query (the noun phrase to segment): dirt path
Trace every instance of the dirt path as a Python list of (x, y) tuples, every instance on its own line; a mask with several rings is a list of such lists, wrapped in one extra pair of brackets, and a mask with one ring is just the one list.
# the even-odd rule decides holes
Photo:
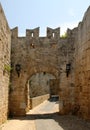
[(58, 102), (52, 101), (53, 102), (47, 101), (46, 101), (34, 109), (29, 112), (26, 117), (21, 118), (17, 119), (10, 120), (8, 121), (4, 124), (2, 126), (0, 130), (90, 130), (90, 123), (87, 122), (83, 120), (79, 119), (76, 117), (71, 115), (61, 116), (58, 114)]

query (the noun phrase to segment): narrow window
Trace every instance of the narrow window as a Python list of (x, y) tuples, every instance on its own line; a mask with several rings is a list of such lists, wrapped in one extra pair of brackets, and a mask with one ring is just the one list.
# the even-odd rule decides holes
[(31, 36), (32, 37), (35, 35), (32, 33)]
[(53, 35), (53, 39), (54, 38), (55, 34), (56, 33), (51, 34)]

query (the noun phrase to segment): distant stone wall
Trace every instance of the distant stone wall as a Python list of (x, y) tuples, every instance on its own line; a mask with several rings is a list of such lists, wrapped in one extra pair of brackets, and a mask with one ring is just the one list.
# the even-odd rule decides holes
[[(51, 93), (50, 90), (50, 79), (54, 79), (56, 78), (52, 75), (44, 72), (40, 72), (42, 73), (37, 73), (30, 78), (29, 84), (30, 88), (29, 86), (30, 90), (30, 96), (31, 98), (43, 95), (50, 93)], [(54, 88), (51, 89), (55, 89), (55, 85)]]
[(32, 109), (37, 106), (44, 102), (44, 101), (49, 99), (50, 97), (50, 95), (48, 94), (40, 96), (37, 97), (31, 98), (30, 99), (30, 103), (31, 101), (30, 108), (31, 109)]
[(9, 94), (8, 96), (9, 92), (9, 84), (10, 68), (10, 57), (11, 43), (10, 45), (11, 41), (11, 35), (9, 27), (7, 22), (2, 8), (0, 4), (0, 124), (1, 124), (6, 121), (8, 113), (8, 100)]
[(50, 89), (50, 96), (55, 95), (59, 95), (59, 79), (50, 79), (49, 83)]
[(82, 22), (80, 22), (77, 29), (76, 42), (76, 49), (75, 58), (76, 62), (75, 69), (76, 70), (75, 73), (75, 80), (76, 78), (75, 83), (76, 89), (75, 93), (76, 97), (75, 99), (76, 105), (78, 109), (76, 113), (81, 117), (85, 118), (86, 119), (90, 119), (90, 6), (85, 14), (83, 19)]

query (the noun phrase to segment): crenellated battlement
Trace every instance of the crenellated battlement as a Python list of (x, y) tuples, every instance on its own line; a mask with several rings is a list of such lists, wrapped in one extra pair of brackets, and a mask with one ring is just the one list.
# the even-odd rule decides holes
[(11, 36), (14, 38), (18, 37), (18, 27), (16, 27), (12, 29), (11, 32)]
[(47, 37), (50, 38), (56, 38), (56, 39), (60, 38), (60, 28), (59, 27), (55, 29), (49, 28), (48, 26), (47, 31)]
[[(60, 37), (60, 27), (59, 27), (55, 29), (54, 29), (47, 27), (47, 32), (46, 36), (47, 38), (52, 39), (52, 38), (55, 39), (59, 39)], [(40, 37), (40, 28), (38, 27), (34, 29), (26, 29), (26, 37), (31, 38), (35, 38), (36, 39)], [(19, 37), (18, 32), (18, 27), (15, 27), (15, 28), (11, 30), (12, 34), (12, 37)]]
[(27, 29), (26, 32), (26, 37), (34, 38), (38, 38), (39, 36), (39, 27), (38, 27), (34, 29)]
[[(60, 115), (69, 114), (77, 115), (82, 118), (86, 120), (90, 119), (90, 6), (84, 16), (82, 21), (78, 25), (78, 26), (72, 29), (67, 29), (67, 31), (64, 35), (60, 37), (60, 27), (54, 29), (47, 27), (46, 36), (42, 37), (40, 35), (40, 29), (39, 27), (32, 29), (26, 29), (26, 36), (19, 36), (18, 27), (16, 27), (11, 30), (10, 29), (0, 2), (0, 124), (4, 123), (7, 119), (7, 116), (9, 113), (11, 117), (22, 116), (26, 115), (26, 112), (31, 108), (32, 104), (30, 99), (32, 90), (34, 96), (42, 95), (47, 93), (52, 95), (52, 89), (54, 94), (60, 96), (59, 105), (59, 111)], [(10, 65), (11, 62), (11, 67)]]

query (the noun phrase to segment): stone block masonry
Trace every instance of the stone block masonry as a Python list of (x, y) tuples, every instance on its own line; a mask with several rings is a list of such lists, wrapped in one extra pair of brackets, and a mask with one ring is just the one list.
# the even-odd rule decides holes
[[(24, 115), (29, 108), (29, 100), (28, 95), (31, 96), (30, 93), (32, 93), (31, 88), (34, 90), (33, 94), (42, 95), (48, 93), (46, 92), (50, 92), (49, 87), (51, 91), (51, 94), (60, 95), (60, 99), (63, 100), (64, 106), (63, 104), (63, 109), (65, 109), (64, 113), (68, 113), (74, 103), (74, 90), (75, 86), (74, 79), (74, 49), (75, 44), (74, 40), (73, 35), (70, 35), (70, 37), (61, 38), (60, 35), (60, 28), (53, 29), (49, 28), (47, 28), (47, 36), (45, 37), (39, 37), (39, 28), (36, 28), (32, 30), (26, 30), (26, 37), (19, 37), (18, 34), (18, 29), (17, 27), (11, 30), (12, 34), (11, 39), (11, 60), (13, 68), (12, 74), (11, 79), (12, 77), (12, 91), (10, 94), (10, 114), (15, 116)], [(67, 78), (66, 71), (66, 64), (67, 64), (70, 63), (71, 65), (70, 73), (68, 77)], [(20, 65), (20, 74), (18, 77), (18, 74), (16, 70), (16, 65)], [(48, 76), (48, 80), (46, 74), (48, 74), (53, 76)], [(30, 80), (30, 77), (31, 79), (32, 79), (30, 83), (31, 84), (28, 84)], [(51, 84), (50, 85), (50, 80), (53, 80)], [(68, 109), (66, 112), (67, 104), (68, 105)], [(47, 79), (48, 82), (45, 82), (45, 79)], [(36, 75), (39, 74), (38, 77), (33, 75)], [(31, 77), (35, 78), (33, 80)], [(34, 80), (34, 85), (33, 83)]]
[[(67, 114), (71, 113), (79, 116), (85, 119), (90, 119), (90, 6), (84, 16), (83, 20), (79, 23), (78, 27), (71, 30), (69, 28), (67, 31), (67, 35), (64, 37), (60, 37), (60, 28), (52, 29), (48, 27), (47, 30), (47, 37), (39, 37), (39, 28), (31, 29), (26, 29), (26, 37), (18, 37), (18, 27), (14, 28), (15, 29), (10, 30), (1, 5), (0, 6), (0, 124), (6, 120), (8, 116), (8, 103), (9, 105), (9, 113), (13, 116), (20, 116), (25, 115), (30, 108), (30, 104), (31, 104), (30, 100), (31, 88), (35, 85), (35, 89), (33, 91), (34, 96), (45, 94), (45, 91), (51, 92), (51, 94), (58, 94), (60, 98), (59, 103), (59, 110), (60, 114)], [(10, 82), (10, 57), (11, 56), (12, 72), (11, 75), (11, 84)], [(46, 74), (53, 75), (48, 77)], [(9, 91), (9, 83), (10, 84), (10, 94)], [(35, 84), (32, 84), (34, 80)], [(41, 85), (43, 89), (41, 91)], [(51, 89), (48, 89), (48, 85), (49, 87)], [(39, 93), (36, 95), (37, 91)], [(32, 79), (31, 81), (30, 83), (30, 79)], [(46, 79), (46, 83), (45, 80), (43, 80)], [(39, 76), (34, 76), (37, 75)], [(9, 99), (9, 104), (8, 102)]]
[(50, 98), (50, 95), (48, 94), (44, 95), (31, 98), (30, 99), (31, 104), (30, 105), (30, 109), (32, 109), (39, 105)]
[(10, 71), (9, 73), (10, 69), (10, 58), (11, 42), (11, 33), (6, 19), (2, 8), (0, 3), (0, 124), (1, 124), (6, 121), (6, 120), (8, 116), (8, 100), (9, 94), (8, 96), (9, 92), (9, 83)]
[(77, 29), (76, 42), (75, 60), (76, 65), (75, 74), (76, 75), (75, 78), (75, 84), (76, 82), (75, 91), (75, 101), (78, 106), (79, 106), (79, 110), (77, 111), (77, 115), (84, 118), (85, 119), (90, 119), (90, 7), (89, 7), (84, 16), (82, 22), (80, 22)]

